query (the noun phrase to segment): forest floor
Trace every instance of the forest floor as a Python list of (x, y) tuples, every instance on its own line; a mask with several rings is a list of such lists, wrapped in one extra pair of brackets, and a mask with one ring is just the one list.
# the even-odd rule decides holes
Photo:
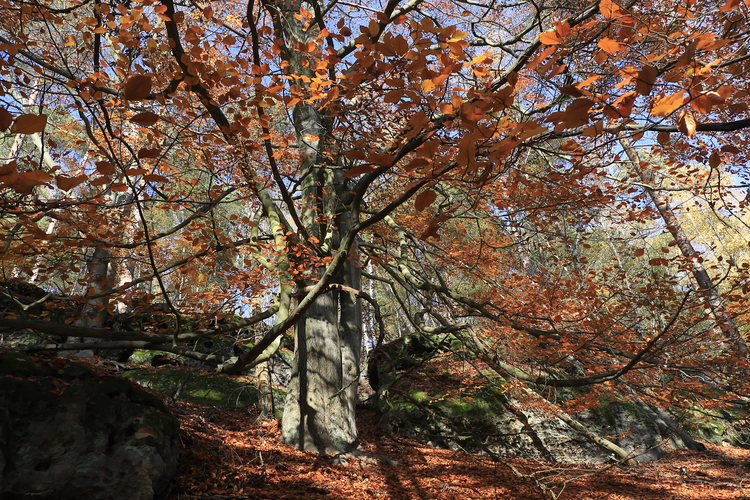
[(321, 499), (447, 499), (501, 499), (505, 500), (564, 499), (600, 499), (617, 500), (634, 499), (699, 500), (750, 499), (750, 450), (708, 445), (705, 452), (672, 450), (660, 461), (631, 467), (615, 466), (576, 466), (515, 459), (500, 463), (485, 457), (431, 447), (404, 436), (385, 437), (379, 432), (374, 411), (359, 410), (358, 423), (362, 447), (366, 452), (387, 456), (401, 465), (385, 465), (367, 456), (345, 459), (346, 463), (334, 464), (332, 457), (302, 452), (280, 443), (279, 421), (260, 418), (254, 409), (234, 410), (202, 407), (178, 401), (171, 406), (181, 423), (182, 457), (179, 472), (164, 500)]

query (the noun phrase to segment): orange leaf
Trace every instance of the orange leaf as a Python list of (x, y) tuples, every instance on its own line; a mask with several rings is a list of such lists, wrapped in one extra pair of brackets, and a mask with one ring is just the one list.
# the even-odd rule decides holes
[(617, 111), (621, 117), (628, 117), (631, 113), (634, 102), (637, 96), (634, 92), (629, 92), (618, 99), (615, 103)]
[(145, 99), (150, 95), (152, 83), (152, 78), (147, 75), (133, 75), (126, 82), (124, 90), (124, 95), (127, 100), (140, 100)]
[(13, 119), (11, 114), (4, 108), (0, 108), (0, 132), (5, 132), (11, 124)]
[(67, 191), (81, 184), (87, 180), (89, 176), (82, 174), (74, 177), (66, 177), (60, 175), (56, 176), (56, 181), (58, 188), (64, 191)]
[(47, 122), (47, 116), (45, 115), (24, 114), (17, 117), (11, 128), (11, 133), (31, 135), (32, 134), (43, 132)]
[(143, 112), (135, 115), (129, 120), (138, 125), (146, 127), (153, 125), (159, 121), (160, 117), (154, 113), (150, 112)]
[(685, 101), (684, 92), (681, 91), (662, 98), (655, 102), (651, 114), (654, 116), (664, 116), (671, 113), (683, 105)]
[(724, 103), (724, 98), (716, 92), (708, 92), (699, 96), (690, 102), (690, 107), (700, 114), (706, 114), (710, 113), (713, 107), (721, 105)]
[(726, 0), (724, 4), (719, 10), (722, 12), (728, 12), (728, 11), (736, 9), (740, 4), (740, 0)]
[(554, 45), (561, 44), (563, 41), (557, 31), (548, 31), (539, 35), (539, 41), (546, 45)]
[(644, 96), (650, 93), (656, 80), (658, 73), (657, 68), (650, 66), (644, 66), (638, 74), (636, 78), (636, 92)]
[(422, 211), (434, 202), (437, 198), (437, 194), (432, 190), (426, 190), (421, 193), (416, 197), (415, 202), (415, 207), (418, 211)]
[(623, 13), (619, 6), (611, 0), (602, 0), (599, 4), (599, 8), (602, 15), (607, 19), (612, 19), (619, 16), (623, 14)]
[(605, 37), (598, 42), (597, 46), (605, 52), (609, 54), (615, 54), (621, 50), (623, 46), (615, 40), (607, 37)]

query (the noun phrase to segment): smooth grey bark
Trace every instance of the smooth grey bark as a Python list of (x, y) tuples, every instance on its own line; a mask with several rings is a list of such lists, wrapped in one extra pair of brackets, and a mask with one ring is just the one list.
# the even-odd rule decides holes
[(343, 384), (343, 367), (337, 306), (339, 291), (331, 290), (317, 298), (297, 327), (295, 342), (295, 354), (292, 375), (282, 421), (282, 441), (305, 451), (316, 451), (320, 453), (337, 453), (350, 451), (358, 447), (356, 430), (350, 410), (351, 405), (347, 403), (348, 392)]
[[(349, 452), (359, 447), (354, 412), (358, 382), (361, 341), (361, 306), (352, 293), (331, 287), (315, 299), (313, 303), (296, 324), (295, 351), (291, 380), (282, 419), (282, 441), (303, 450), (324, 453)], [(353, 224), (340, 201), (350, 191), (340, 171), (329, 168), (330, 160), (323, 151), (330, 136), (331, 121), (324, 110), (303, 101), (293, 106), (292, 117), (300, 153), (299, 170), (302, 181), (301, 217), (296, 217), (296, 207), (287, 202), (291, 217), (303, 225), (296, 230), (300, 243), (311, 245), (319, 256), (332, 256), (338, 253), (342, 237)], [(314, 77), (315, 55), (294, 50), (299, 44), (317, 39), (320, 26), (303, 26), (300, 14), (302, 2), (286, 0), (266, 0), (261, 2), (271, 18), (277, 37), (285, 41), (281, 55), (288, 63), (288, 72), (301, 89), (309, 88), (309, 79)], [(349, 259), (339, 270), (333, 281), (336, 285), (344, 285), (359, 291), (359, 270)], [(313, 286), (321, 279), (317, 269), (312, 267), (296, 284), (298, 291)], [(304, 261), (300, 261), (301, 267), (308, 267)]]

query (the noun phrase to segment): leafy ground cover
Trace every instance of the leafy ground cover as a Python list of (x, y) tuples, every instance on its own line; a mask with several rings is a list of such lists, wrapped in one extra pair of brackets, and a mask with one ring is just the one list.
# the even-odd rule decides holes
[(361, 408), (357, 416), (363, 448), (369, 453), (388, 456), (401, 464), (389, 466), (368, 456), (347, 458), (341, 463), (334, 463), (333, 457), (301, 452), (289, 446), (279, 444), (279, 421), (260, 418), (256, 409), (207, 408), (177, 400), (172, 409), (181, 421), (183, 452), (180, 471), (164, 500), (212, 499), (426, 499), (603, 499), (614, 500), (637, 499), (702, 500), (750, 499), (750, 450), (709, 445), (707, 452), (671, 451), (661, 461), (633, 467), (608, 466), (578, 467), (522, 460), (509, 460), (505, 463), (494, 462), (488, 458), (454, 451), (434, 448), (402, 436), (387, 436), (380, 432), (375, 411)]

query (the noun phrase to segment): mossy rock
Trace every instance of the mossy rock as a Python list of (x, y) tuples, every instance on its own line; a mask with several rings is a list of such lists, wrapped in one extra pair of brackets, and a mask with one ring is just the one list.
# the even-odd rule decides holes
[(256, 386), (247, 381), (244, 377), (239, 377), (199, 370), (166, 366), (157, 368), (142, 367), (125, 373), (125, 377), (143, 386), (170, 397), (205, 406), (216, 407), (242, 408), (258, 405), (258, 394)]

